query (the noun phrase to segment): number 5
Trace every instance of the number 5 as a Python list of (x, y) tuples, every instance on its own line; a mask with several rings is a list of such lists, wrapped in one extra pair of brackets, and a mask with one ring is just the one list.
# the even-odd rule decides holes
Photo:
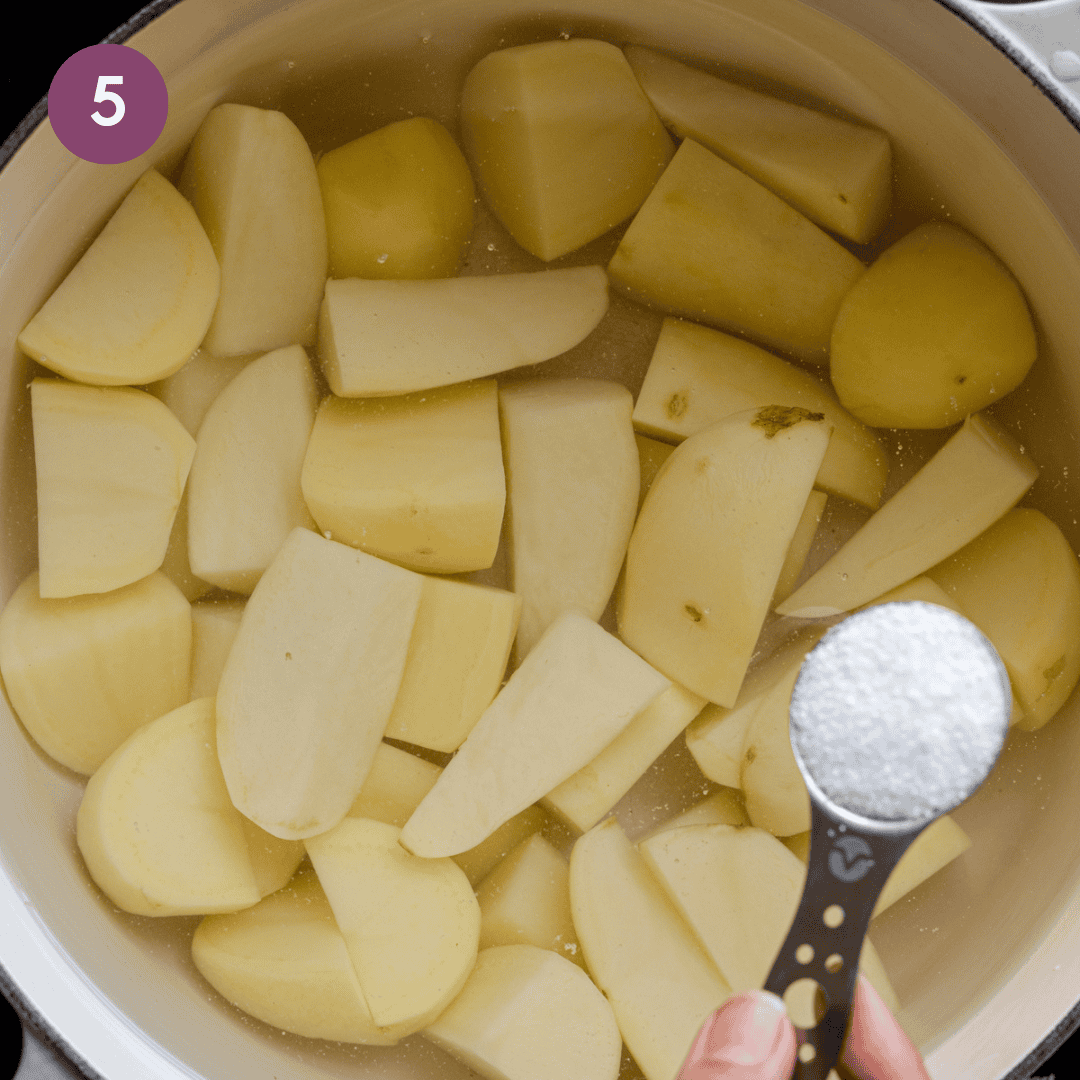
[(115, 111), (110, 115), (106, 116), (95, 110), (91, 115), (91, 119), (100, 126), (109, 127), (116, 125), (123, 119), (126, 109), (125, 102), (118, 94), (107, 89), (108, 85), (123, 84), (123, 76), (109, 76), (103, 75), (98, 77), (94, 98), (94, 103), (105, 102), (111, 102)]

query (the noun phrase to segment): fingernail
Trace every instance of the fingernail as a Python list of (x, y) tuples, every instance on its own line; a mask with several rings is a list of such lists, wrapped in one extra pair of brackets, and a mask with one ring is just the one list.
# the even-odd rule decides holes
[(679, 1076), (679, 1080), (707, 1080), (726, 1066), (745, 1066), (762, 1064), (769, 1058), (781, 1037), (786, 1010), (782, 1000), (775, 995), (762, 992), (751, 992), (732, 998), (713, 1014), (703, 1027)]

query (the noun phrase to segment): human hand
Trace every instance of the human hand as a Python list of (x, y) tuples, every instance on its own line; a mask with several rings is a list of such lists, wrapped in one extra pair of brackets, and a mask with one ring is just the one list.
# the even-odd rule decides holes
[[(788, 1080), (795, 1066), (797, 1037), (781, 1000), (773, 994), (753, 992), (734, 996), (710, 1017), (701, 1029), (676, 1080)], [(844, 1050), (843, 1063), (858, 1080), (930, 1080), (919, 1053), (866, 978), (859, 975), (853, 1003), (851, 1028)]]

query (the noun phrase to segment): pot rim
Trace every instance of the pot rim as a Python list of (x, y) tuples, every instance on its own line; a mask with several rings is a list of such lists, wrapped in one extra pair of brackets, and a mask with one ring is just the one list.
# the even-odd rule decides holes
[[(996, 10), (1015, 10), (1014, 5), (983, 0), (976, 6), (972, 0), (934, 0), (968, 25), (1013, 62), (1063, 114), (1070, 124), (1080, 133), (1080, 108), (1046, 72), (1006, 29), (982, 14), (981, 8)], [(70, 1069), (86, 1080), (108, 1080), (87, 1063), (69, 1044), (62, 1034), (32, 1006), (0, 960), (0, 992), (11, 1003), (24, 1027), (51, 1050)], [(1080, 1028), (1080, 1003), (1079, 999), (1061, 1020), (1025, 1058), (1000, 1080), (1026, 1080)], [(48, 114), (48, 94), (42, 96), (0, 146), (0, 172)], [(152, 0), (103, 39), (102, 43), (121, 44), (183, 0)], [(1023, 7), (1038, 9), (1053, 6), (1061, 0), (1034, 0)]]

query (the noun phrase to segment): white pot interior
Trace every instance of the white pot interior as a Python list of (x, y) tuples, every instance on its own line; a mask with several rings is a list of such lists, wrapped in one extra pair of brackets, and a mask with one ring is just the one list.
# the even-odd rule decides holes
[[(171, 89), (170, 120), (160, 144), (144, 159), (109, 168), (76, 161), (43, 123), (0, 175), (3, 340), (11, 367), (2, 388), (6, 433), (1, 452), (3, 533), (0, 585), (5, 599), (34, 564), (35, 538), (26, 361), (14, 354), (15, 336), (141, 172), (151, 163), (170, 173), (205, 112), (224, 99), (284, 109), (319, 152), (410, 113), (431, 115), (454, 130), (457, 95), (470, 65), (492, 48), (569, 33), (650, 44), (805, 94), (884, 128), (893, 139), (899, 200), (890, 240), (915, 222), (946, 214), (992, 246), (1019, 277), (1034, 310), (1042, 338), (1041, 357), (1024, 387), (993, 410), (1030, 451), (1043, 473), (1025, 502), (1045, 510), (1080, 548), (1080, 515), (1075, 480), (1080, 477), (1080, 198), (1074, 187), (1080, 132), (983, 38), (935, 0), (874, 4), (861, 0), (824, 0), (815, 7), (795, 0), (568, 0), (555, 9), (524, 0), (319, 0), (246, 4), (183, 0), (130, 40), (158, 63)], [(219, 1078), (464, 1077), (468, 1073), (417, 1036), (386, 1052), (299, 1039), (247, 1019), (216, 996), (195, 971), (186, 948), (195, 919), (157, 921), (120, 914), (91, 885), (74, 844), (74, 818), (84, 783), (40, 754), (13, 718), (0, 723), (0, 841), (6, 875), (0, 895), (12, 931), (0, 957), (27, 1000), (101, 1074)], [(1080, 756), (1080, 711), (1075, 700), (1038, 735), (1014, 734), (992, 778), (955, 816), (975, 841), (972, 850), (875, 923), (872, 934), (903, 1004), (901, 1019), (928, 1056), (932, 1075), (987, 1080), (1007, 1075), (1080, 998), (1080, 833), (1080, 785), (1071, 782), (1072, 763)], [(599, 335), (556, 368), (617, 376), (637, 391), (660, 319), (639, 311), (629, 332)], [(483, 216), (469, 271), (538, 266)], [(645, 828), (670, 775), (695, 767), (677, 748), (668, 754), (651, 790), (619, 806), (630, 831)], [(895, 486), (945, 435), (900, 433)], [(605, 261), (615, 243), (604, 238), (564, 261)]]

